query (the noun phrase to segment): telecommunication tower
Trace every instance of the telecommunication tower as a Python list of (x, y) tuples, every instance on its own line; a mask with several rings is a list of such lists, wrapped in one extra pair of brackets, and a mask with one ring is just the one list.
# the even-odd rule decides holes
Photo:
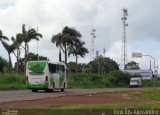
[(90, 33), (92, 37), (91, 40), (91, 59), (93, 62), (94, 58), (94, 39), (96, 38), (95, 33), (96, 30), (94, 29), (92, 29), (91, 33)]
[(128, 25), (126, 21), (127, 19), (128, 14), (128, 10), (125, 8), (122, 9), (123, 14), (121, 20), (122, 20), (123, 28), (122, 44), (122, 48), (121, 59), (121, 64), (123, 69), (126, 69), (124, 68), (126, 63), (127, 63), (127, 39), (126, 32), (126, 28)]

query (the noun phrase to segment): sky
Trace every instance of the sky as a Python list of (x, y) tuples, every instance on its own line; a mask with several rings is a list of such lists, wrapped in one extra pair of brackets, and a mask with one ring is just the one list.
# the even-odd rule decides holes
[[(113, 59), (119, 64), (121, 64), (122, 42), (123, 29), (121, 17), (122, 17), (122, 10), (124, 7), (128, 9), (128, 15), (127, 22), (129, 26), (127, 28), (127, 61), (137, 61), (142, 69), (149, 69), (150, 61), (151, 59), (152, 63), (153, 68), (153, 60), (149, 57), (144, 56), (141, 58), (132, 58), (132, 52), (140, 52), (144, 55), (150, 55), (155, 58), (156, 66), (160, 64), (160, 31), (160, 16), (158, 13), (160, 10), (160, 0), (0, 0), (0, 28), (5, 36), (10, 38), (18, 33), (22, 32), (22, 24), (26, 24), (27, 29), (31, 27), (38, 29), (38, 32), (42, 34), (43, 38), (38, 42), (34, 40), (29, 43), (30, 52), (37, 53), (37, 43), (38, 45), (38, 54), (46, 56), (52, 61), (58, 61), (58, 48), (56, 48), (55, 44), (51, 43), (51, 37), (56, 34), (62, 31), (62, 28), (66, 26), (73, 27), (83, 35), (80, 39), (86, 43), (85, 46), (90, 52), (83, 58), (79, 57), (78, 61), (82, 63), (87, 63), (91, 60), (91, 47), (92, 49), (91, 40), (92, 36), (90, 34), (92, 29), (96, 29), (95, 33), (94, 46), (95, 51), (99, 51), (99, 55), (104, 55), (103, 50), (105, 47), (106, 51), (105, 56)], [(8, 60), (8, 54), (0, 43), (0, 55)], [(70, 61), (75, 61), (75, 57), (71, 56), (67, 59)], [(12, 60), (14, 63), (16, 59), (12, 53)], [(25, 56), (24, 55), (24, 50), (22, 49), (21, 57)], [(63, 58), (64, 61), (64, 55)]]

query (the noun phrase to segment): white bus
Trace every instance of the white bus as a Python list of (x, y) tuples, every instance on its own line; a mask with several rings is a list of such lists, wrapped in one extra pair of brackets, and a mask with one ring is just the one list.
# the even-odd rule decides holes
[(47, 61), (28, 61), (26, 65), (26, 72), (27, 84), (27, 88), (32, 90), (32, 92), (37, 92), (38, 90), (42, 90), (51, 91), (59, 89), (59, 90), (64, 91), (65, 88), (67, 88), (67, 84), (66, 71), (66, 65), (64, 63), (60, 62), (54, 63)]

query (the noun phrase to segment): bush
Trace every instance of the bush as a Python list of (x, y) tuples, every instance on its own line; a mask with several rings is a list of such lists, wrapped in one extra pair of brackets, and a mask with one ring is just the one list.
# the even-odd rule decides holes
[(25, 84), (25, 78), (22, 74), (12, 73), (3, 73), (5, 74), (0, 74), (0, 84)]
[(127, 73), (120, 71), (113, 71), (111, 72), (107, 75), (108, 79), (109, 82), (114, 86), (128, 86), (130, 81), (130, 78), (133, 76), (131, 75), (128, 73)]

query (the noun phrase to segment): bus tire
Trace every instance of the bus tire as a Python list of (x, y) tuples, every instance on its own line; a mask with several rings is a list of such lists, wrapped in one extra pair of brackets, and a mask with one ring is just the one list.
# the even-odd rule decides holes
[(61, 87), (61, 92), (64, 92), (65, 84), (65, 82), (62, 89)]
[(46, 89), (46, 92), (53, 92), (53, 89)]
[(32, 92), (37, 92), (39, 90), (36, 89), (32, 89)]
[(64, 92), (64, 88), (61, 88), (61, 92)]

